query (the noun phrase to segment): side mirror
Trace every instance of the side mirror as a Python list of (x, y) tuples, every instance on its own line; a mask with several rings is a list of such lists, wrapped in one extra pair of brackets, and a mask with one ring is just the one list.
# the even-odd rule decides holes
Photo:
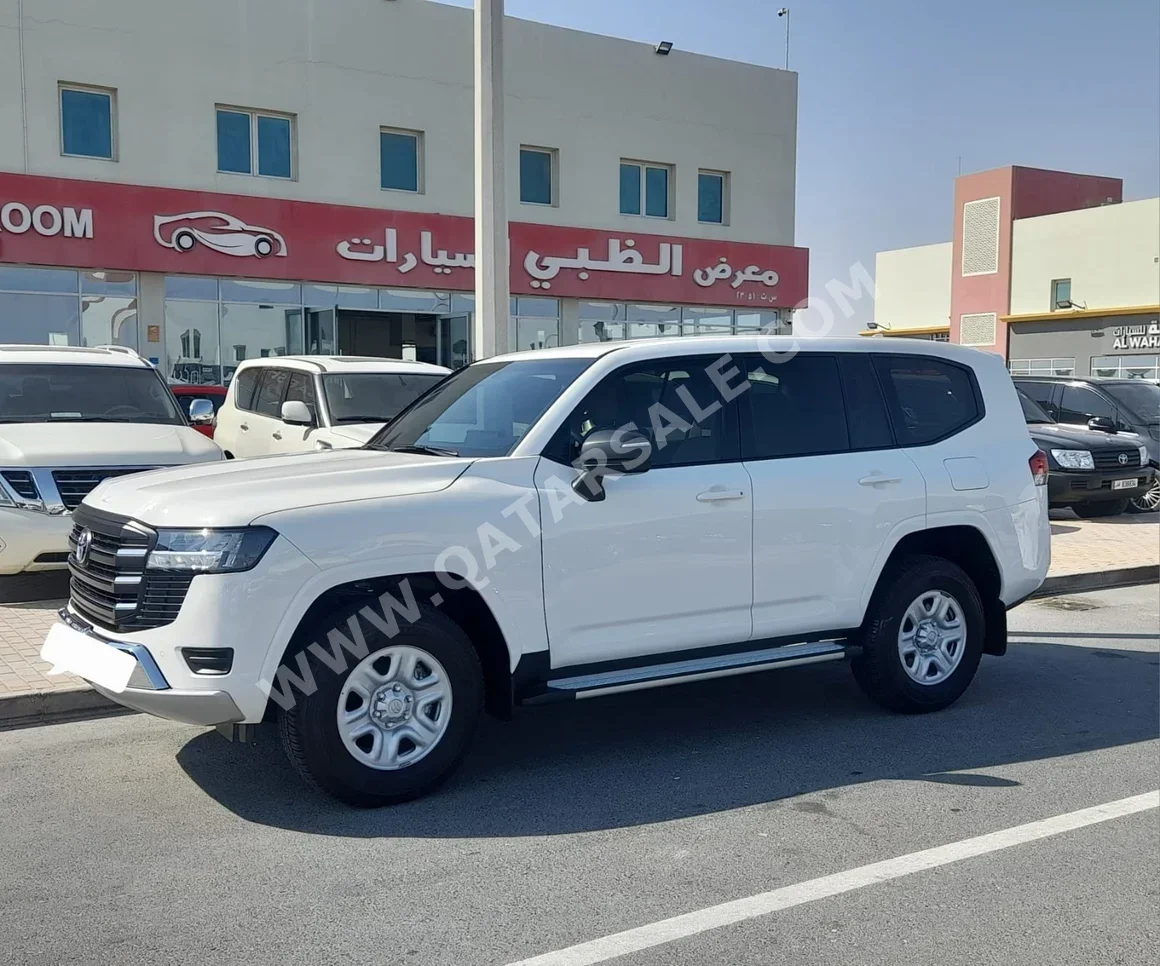
[(1087, 424), (1089, 430), (1103, 432), (1113, 434), (1117, 433), (1117, 428), (1114, 420), (1106, 416), (1095, 416), (1090, 418)]
[(214, 416), (214, 409), (212, 401), (208, 399), (199, 397), (191, 400), (189, 409), (190, 421), (193, 425), (207, 425), (212, 424)]
[(618, 429), (614, 430), (594, 430), (587, 435), (581, 445), (579, 454), (573, 465), (581, 472), (572, 485), (575, 492), (590, 502), (599, 502), (605, 499), (603, 480), (607, 473), (638, 474), (650, 470), (653, 448), (650, 438), (639, 430)]
[(281, 407), (281, 420), (288, 425), (309, 427), (314, 425), (314, 419), (308, 406), (300, 400), (289, 400), (284, 402)]

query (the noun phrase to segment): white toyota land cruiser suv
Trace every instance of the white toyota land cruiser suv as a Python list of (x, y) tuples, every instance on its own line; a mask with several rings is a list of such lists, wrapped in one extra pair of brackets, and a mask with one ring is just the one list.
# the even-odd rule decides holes
[(219, 447), (192, 428), (156, 369), (127, 347), (79, 347), (0, 344), (0, 575), (65, 568), (69, 549), (68, 536), (73, 527), (70, 514), (99, 482), (107, 478), (159, 467), (223, 459)]
[(303, 774), (346, 803), (375, 806), (422, 795), (448, 776), (466, 752), (482, 708), (506, 716), (515, 704), (598, 695), (809, 663), (846, 660), (869, 698), (901, 713), (940, 710), (963, 694), (984, 655), (1006, 649), (1006, 611), (1040, 587), (1050, 562), (1045, 458), (1030, 439), (1010, 377), (1000, 357), (943, 343), (734, 337), (587, 344), (498, 357), (461, 369), (389, 423), (365, 448), (183, 469), (105, 483), (77, 510), (70, 563), (77, 590), (41, 653), (128, 707), (228, 732), (277, 716), (288, 755)]

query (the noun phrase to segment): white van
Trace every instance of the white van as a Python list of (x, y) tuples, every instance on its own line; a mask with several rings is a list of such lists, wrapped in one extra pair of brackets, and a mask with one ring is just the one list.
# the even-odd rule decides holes
[(157, 370), (128, 348), (0, 345), (0, 575), (66, 568), (73, 511), (102, 480), (154, 468), (222, 460), (221, 448), (192, 428)]
[(233, 377), (227, 396), (216, 417), (215, 439), (229, 458), (245, 458), (358, 447), (367, 442), (383, 424), (450, 373), (448, 368), (420, 362), (353, 356), (286, 356), (241, 362)]

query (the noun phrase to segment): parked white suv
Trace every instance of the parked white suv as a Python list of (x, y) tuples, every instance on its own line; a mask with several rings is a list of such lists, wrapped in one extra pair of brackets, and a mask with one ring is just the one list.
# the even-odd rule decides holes
[(498, 357), (461, 369), (385, 427), (365, 449), (220, 465), (110, 483), (89, 497), (76, 516), (74, 572), (105, 587), (105, 608), (74, 597), (42, 652), (128, 707), (231, 732), (277, 715), (286, 749), (301, 773), (341, 800), (364, 806), (422, 795), (447, 776), (465, 754), (482, 707), (504, 716), (518, 703), (581, 698), (794, 665), (847, 659), (869, 697), (899, 712), (942, 709), (962, 695), (984, 655), (1006, 651), (1006, 610), (1038, 589), (1050, 564), (1045, 458), (1030, 439), (1012, 382), (999, 356), (941, 343), (737, 337), (585, 344)]
[(234, 374), (226, 398), (216, 416), (214, 437), (229, 458), (244, 458), (358, 447), (367, 442), (388, 420), (450, 373), (449, 369), (426, 363), (377, 358), (341, 356), (286, 356), (242, 362)]
[(71, 513), (94, 487), (106, 479), (157, 467), (222, 460), (221, 449), (191, 427), (158, 372), (129, 348), (119, 347), (88, 348), (0, 344), (0, 575), (64, 568), (68, 554), (68, 536), (72, 528)]

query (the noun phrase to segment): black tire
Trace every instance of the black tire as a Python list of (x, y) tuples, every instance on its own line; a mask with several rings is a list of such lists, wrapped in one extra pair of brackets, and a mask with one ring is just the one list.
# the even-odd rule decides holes
[[(892, 711), (911, 714), (932, 712), (948, 707), (962, 695), (975, 675), (983, 653), (985, 630), (984, 608), (975, 584), (961, 568), (944, 558), (913, 554), (892, 565), (881, 576), (859, 636), (860, 651), (851, 662), (855, 678), (866, 695), (876, 703)], [(911, 678), (904, 665), (898, 644), (900, 626), (908, 607), (925, 591), (945, 591), (958, 602), (966, 629), (964, 649), (958, 664), (946, 679), (936, 684), (923, 684)]]
[(1086, 519), (1099, 518), (1120, 515), (1127, 511), (1129, 504), (1129, 499), (1124, 499), (1075, 504), (1072, 509), (1080, 517)]
[(1157, 476), (1145, 494), (1130, 499), (1128, 509), (1129, 513), (1146, 513), (1160, 511), (1160, 476)]
[[(307, 697), (295, 691), (296, 703), (278, 714), (283, 747), (296, 770), (308, 782), (341, 801), (357, 807), (378, 807), (403, 802), (430, 793), (451, 775), (469, 750), (483, 705), (483, 675), (477, 653), (460, 626), (427, 604), (419, 604), (421, 617), (414, 623), (398, 618), (399, 633), (391, 639), (364, 620), (360, 620), (370, 655), (387, 646), (406, 645), (423, 649), (442, 664), (448, 676), (452, 693), (451, 715), (444, 734), (424, 758), (396, 770), (379, 770), (359, 762), (344, 745), (336, 718), (337, 703), (344, 684), (360, 660), (349, 656), (340, 673), (329, 668), (314, 655), (306, 652), (318, 688)], [(362, 599), (327, 614), (308, 628), (303, 639), (325, 645), (327, 632), (335, 628), (346, 630), (347, 619), (367, 605), (378, 606), (373, 600)], [(288, 658), (287, 666), (297, 672), (297, 661)]]

